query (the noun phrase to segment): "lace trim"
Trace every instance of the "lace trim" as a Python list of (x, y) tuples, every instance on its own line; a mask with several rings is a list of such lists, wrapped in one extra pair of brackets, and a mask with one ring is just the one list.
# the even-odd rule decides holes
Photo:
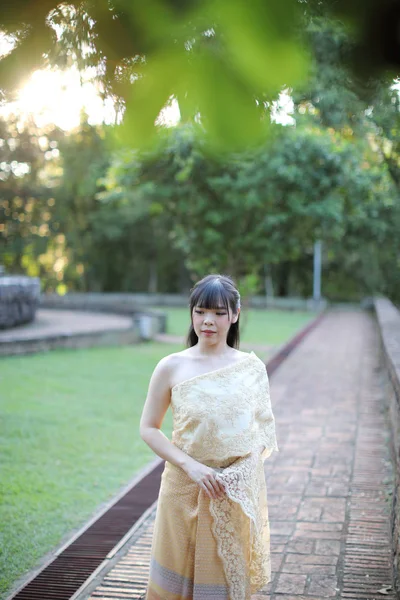
[(262, 460), (259, 453), (253, 452), (249, 455), (239, 459), (223, 470), (216, 469), (217, 473), (217, 478), (225, 487), (226, 495), (221, 498), (210, 499), (210, 509), (213, 519), (213, 532), (216, 539), (218, 553), (222, 561), (230, 592), (231, 600), (249, 600), (251, 594), (265, 586), (271, 579), (269, 547), (264, 543), (265, 528), (269, 528), (268, 520), (263, 517), (260, 500), (260, 496), (265, 490), (265, 483)]

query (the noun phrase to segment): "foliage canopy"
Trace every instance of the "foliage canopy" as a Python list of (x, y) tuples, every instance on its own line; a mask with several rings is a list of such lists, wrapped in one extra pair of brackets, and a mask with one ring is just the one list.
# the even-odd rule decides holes
[(364, 84), (372, 75), (386, 73), (389, 69), (394, 77), (399, 71), (399, 42), (397, 32), (400, 20), (400, 10), (395, 0), (347, 0), (333, 3), (327, 0), (255, 0), (209, 1), (187, 0), (122, 0), (70, 1), (62, 4), (57, 0), (15, 0), (0, 14), (0, 29), (13, 43), (13, 49), (0, 60), (0, 89), (4, 96), (9, 96), (33, 70), (49, 65), (63, 68), (74, 62), (79, 68), (90, 67), (95, 69), (97, 78), (103, 82), (104, 94), (113, 96), (124, 110), (124, 126), (121, 131), (121, 140), (144, 146), (154, 137), (156, 122), (161, 110), (173, 99), (177, 101), (183, 121), (199, 119), (209, 135), (208, 139), (218, 150), (242, 148), (250, 142), (261, 141), (269, 124), (269, 119), (265, 117), (271, 102), (284, 87), (292, 87), (304, 80), (310, 66), (310, 51), (302, 35), (305, 19), (313, 19), (320, 14), (342, 18), (352, 29), (354, 41), (349, 49), (348, 61)]

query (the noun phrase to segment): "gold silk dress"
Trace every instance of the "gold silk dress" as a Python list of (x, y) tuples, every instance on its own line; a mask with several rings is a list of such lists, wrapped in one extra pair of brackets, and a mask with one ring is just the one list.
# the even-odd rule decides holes
[(173, 387), (171, 391), (171, 407), (173, 414), (173, 428), (172, 443), (196, 460), (215, 469), (225, 489), (225, 495), (213, 500), (180, 468), (167, 461), (162, 476), (152, 543), (150, 574), (146, 600), (249, 600), (252, 594), (264, 587), (271, 580), (270, 541), (266, 484), (263, 464), (273, 451), (279, 451), (276, 440), (275, 421), (271, 406), (268, 377), (265, 364), (251, 351), (247, 356), (235, 363), (204, 374), (195, 376)]

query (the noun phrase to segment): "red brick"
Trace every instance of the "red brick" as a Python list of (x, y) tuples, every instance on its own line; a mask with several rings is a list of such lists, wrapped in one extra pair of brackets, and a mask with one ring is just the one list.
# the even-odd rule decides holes
[(294, 552), (292, 553), (308, 554), (312, 553), (314, 548), (315, 543), (314, 540), (306, 539), (301, 539), (295, 538), (290, 540), (287, 545), (287, 549), (288, 553)]
[(339, 541), (331, 540), (316, 540), (315, 545), (315, 553), (320, 555), (323, 554), (332, 555), (336, 555), (340, 554), (341, 545)]
[(303, 593), (305, 589), (306, 579), (307, 579), (306, 575), (300, 574), (284, 574), (280, 573), (277, 578), (277, 584), (274, 591), (277, 593)]
[(311, 577), (311, 581), (308, 588), (308, 593), (312, 595), (316, 595), (322, 598), (336, 597), (339, 590), (338, 584), (336, 576), (316, 575), (312, 574)]
[(294, 563), (328, 565), (336, 565), (338, 561), (338, 557), (336, 556), (323, 555), (313, 554), (300, 554), (288, 553), (285, 558), (285, 563)]

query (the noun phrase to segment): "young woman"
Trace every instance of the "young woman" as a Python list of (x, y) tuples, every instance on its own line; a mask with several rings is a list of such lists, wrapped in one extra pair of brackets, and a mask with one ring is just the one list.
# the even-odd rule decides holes
[[(251, 594), (265, 586), (271, 579), (270, 540), (266, 487), (263, 462), (274, 450), (279, 451), (275, 433), (275, 422), (270, 402), (268, 377), (264, 363), (253, 352), (247, 353), (238, 350), (239, 339), (240, 296), (232, 278), (212, 273), (195, 285), (190, 296), (191, 325), (189, 330), (187, 349), (167, 356), (158, 363), (152, 375), (140, 425), (141, 438), (166, 462), (162, 477), (154, 529), (150, 577), (145, 600), (249, 600)], [(171, 442), (160, 430), (164, 416), (170, 405), (173, 413), (173, 433)]]

